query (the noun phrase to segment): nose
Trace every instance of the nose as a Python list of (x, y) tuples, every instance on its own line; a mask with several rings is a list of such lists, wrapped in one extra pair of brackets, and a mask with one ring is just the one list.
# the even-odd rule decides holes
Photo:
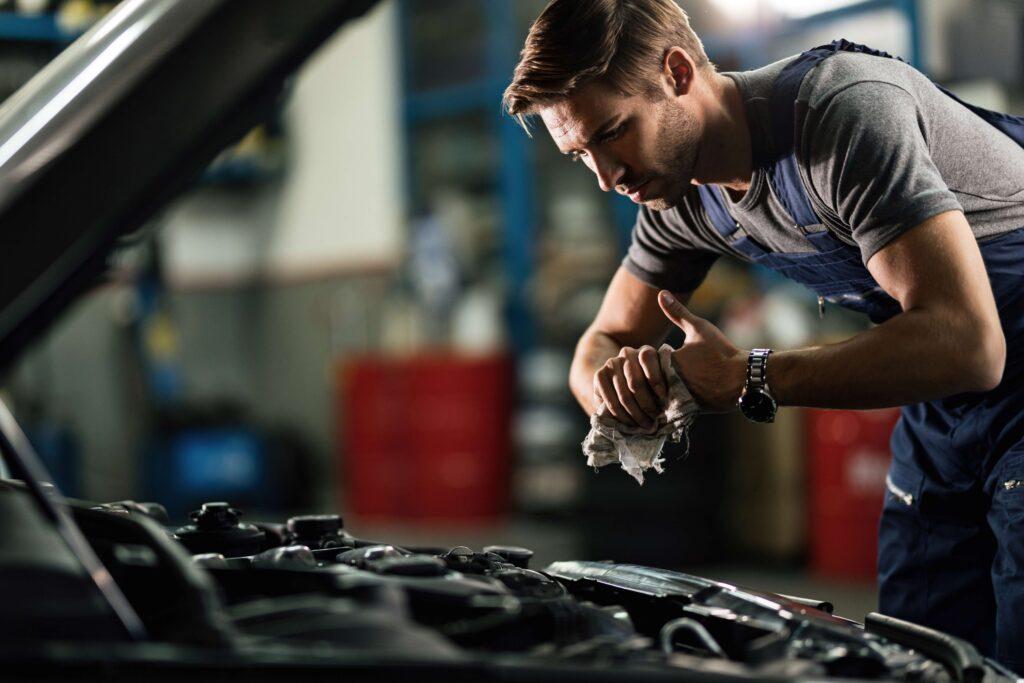
[(592, 158), (593, 160), (593, 167), (592, 169), (597, 176), (599, 185), (602, 191), (607, 192), (611, 191), (618, 185), (625, 174), (625, 167), (616, 159), (608, 155), (604, 155), (600, 156), (595, 154)]

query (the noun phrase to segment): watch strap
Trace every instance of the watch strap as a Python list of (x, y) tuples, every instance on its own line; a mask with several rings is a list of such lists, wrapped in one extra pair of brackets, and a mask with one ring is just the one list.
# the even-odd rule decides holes
[(747, 375), (746, 380), (747, 390), (758, 389), (768, 390), (767, 375), (767, 370), (768, 358), (773, 351), (770, 349), (754, 349), (749, 353), (747, 367)]

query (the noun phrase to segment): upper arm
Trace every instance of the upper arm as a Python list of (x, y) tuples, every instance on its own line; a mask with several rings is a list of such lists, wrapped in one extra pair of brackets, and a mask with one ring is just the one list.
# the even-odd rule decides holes
[(932, 158), (928, 140), (928, 128), (918, 102), (907, 90), (888, 82), (865, 81), (852, 84), (809, 112), (805, 130), (811, 131), (805, 140), (811, 186), (834, 220), (850, 231), (850, 236), (859, 246), (865, 263), (880, 249), (906, 231), (943, 212), (961, 210), (960, 203), (948, 187)]
[(1006, 342), (984, 261), (969, 224), (961, 211), (951, 211), (931, 218), (903, 234), (881, 249), (868, 261), (867, 266), (875, 280), (902, 305), (904, 314), (895, 318), (893, 323), (907, 315), (927, 316), (928, 324), (920, 333), (927, 336), (912, 343), (928, 344), (933, 349), (945, 349), (946, 372), (951, 366), (967, 391), (987, 391), (1000, 383), (1005, 366)]
[(904, 233), (876, 252), (867, 264), (868, 270), (881, 287), (902, 305), (903, 310), (941, 310), (976, 324), (999, 326), (998, 314), (984, 262), (971, 228), (961, 211), (949, 211), (928, 219)]
[[(622, 346), (638, 347), (646, 344), (658, 345), (666, 336), (671, 325), (659, 306), (657, 299), (659, 289), (643, 282), (624, 267), (620, 266), (609, 286), (591, 329), (606, 334)], [(672, 292), (684, 303), (688, 301), (691, 292)]]

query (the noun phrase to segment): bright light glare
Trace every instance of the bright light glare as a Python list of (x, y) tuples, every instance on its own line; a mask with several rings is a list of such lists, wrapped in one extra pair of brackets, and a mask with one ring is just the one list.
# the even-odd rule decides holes
[(715, 5), (733, 19), (741, 21), (751, 20), (757, 17), (759, 8), (773, 11), (788, 16), (798, 18), (809, 16), (841, 7), (855, 4), (864, 0), (711, 0)]

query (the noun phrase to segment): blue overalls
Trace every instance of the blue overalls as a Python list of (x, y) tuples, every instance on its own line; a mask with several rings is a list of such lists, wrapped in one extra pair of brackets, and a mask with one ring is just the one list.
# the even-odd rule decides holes
[[(982, 653), (1024, 673), (1024, 285), (1024, 228), (979, 243), (999, 312), (1007, 344), (1006, 370), (1001, 384), (994, 391), (959, 395), (904, 407), (891, 439), (892, 457), (879, 537), (879, 611), (953, 634), (975, 644)], [(741, 254), (815, 290), (820, 298), (866, 314), (878, 324), (901, 312), (901, 306), (878, 285), (861, 261), (860, 249), (837, 239), (821, 226), (799, 176), (794, 148), (795, 101), (804, 76), (818, 63), (839, 52), (860, 52), (886, 58), (890, 55), (844, 41), (838, 41), (806, 52), (785, 67), (774, 84), (771, 107), (772, 127), (780, 154), (755, 154), (755, 165), (766, 170), (771, 189), (817, 252), (805, 253), (771, 253), (742, 231), (725, 206), (719, 186), (700, 186), (700, 196), (709, 221)], [(1024, 146), (1024, 119), (985, 110), (960, 102)]]

